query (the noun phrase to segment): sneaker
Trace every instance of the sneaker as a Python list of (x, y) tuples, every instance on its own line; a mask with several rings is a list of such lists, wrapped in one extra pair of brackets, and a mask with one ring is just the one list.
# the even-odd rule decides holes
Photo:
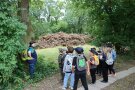
[(95, 84), (97, 82), (92, 82), (89, 84)]
[(110, 76), (112, 76), (112, 74), (107, 75)]
[(72, 90), (73, 90), (73, 87), (70, 86), (69, 88)]
[(116, 73), (112, 75), (115, 77), (116, 75)]
[(64, 88), (63, 86), (62, 90), (66, 90), (65, 86)]
[(109, 82), (107, 81), (101, 80), (103, 81), (100, 82), (105, 83)]
[(69, 88), (72, 90), (73, 90), (73, 87)]

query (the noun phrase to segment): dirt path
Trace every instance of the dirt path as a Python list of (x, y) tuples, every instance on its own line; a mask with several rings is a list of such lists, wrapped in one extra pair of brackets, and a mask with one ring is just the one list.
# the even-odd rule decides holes
[[(60, 81), (60, 76), (61, 75), (57, 74), (53, 76), (43, 80), (41, 82), (33, 84), (23, 90), (62, 90), (61, 87), (62, 87), (62, 83)], [(116, 63), (115, 65), (116, 69), (115, 67), (116, 71), (116, 72), (123, 71), (121, 70), (126, 70), (132, 67), (134, 67), (135, 63), (135, 61), (130, 61), (126, 62)], [(88, 83), (89, 85), (90, 81), (90, 77), (87, 77)], [(79, 81), (79, 86), (77, 87), (81, 87), (82, 86), (80, 82)], [(100, 78), (97, 74), (97, 79), (100, 79), (101, 77)]]

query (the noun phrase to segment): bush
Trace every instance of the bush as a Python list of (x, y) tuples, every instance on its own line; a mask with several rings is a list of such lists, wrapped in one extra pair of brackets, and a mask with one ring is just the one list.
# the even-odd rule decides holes
[(23, 88), (28, 86), (29, 85), (37, 82), (44, 79), (44, 78), (54, 75), (58, 70), (58, 64), (54, 63), (56, 62), (45, 60), (45, 57), (43, 55), (39, 55), (38, 58), (38, 60), (36, 66), (35, 77), (32, 79), (31, 80), (29, 74), (28, 70), (28, 66), (27, 62), (23, 62), (19, 60), (18, 62), (18, 66), (20, 66), (16, 68), (16, 71), (15, 69), (13, 75), (12, 73), (12, 78), (11, 78), (8, 80), (13, 82), (11, 83), (9, 83), (7, 87), (6, 87), (2, 89), (9, 90), (7, 89), (19, 90), (23, 89)]
[(39, 54), (38, 59), (36, 66), (36, 70), (35, 75), (34, 82), (41, 80), (46, 77), (54, 75), (58, 70), (58, 64), (56, 64), (56, 63), (52, 61), (46, 60), (44, 56), (40, 55)]
[(8, 86), (10, 81), (9, 81), (12, 77), (13, 79), (13, 72), (15, 68), (17, 68), (16, 62), (17, 64), (17, 55), (20, 50), (21, 52), (21, 50), (23, 47), (21, 40), (22, 37), (25, 33), (25, 29), (26, 29), (24, 25), (18, 22), (18, 20), (14, 18), (8, 16), (4, 13), (0, 13), (0, 23), (1, 21), (0, 28), (0, 72), (1, 70), (0, 75), (0, 85), (3, 85), (0, 87), (6, 87)]
[(24, 34), (25, 35), (26, 26), (18, 21), (18, 19), (16, 19), (16, 17), (12, 15), (13, 7), (13, 6), (8, 4), (11, 3), (5, 0), (1, 1), (3, 3), (0, 3), (0, 8), (1, 6), (0, 11), (1, 9), (0, 18), (0, 89), (5, 89), (7, 90), (7, 88), (12, 86), (11, 83), (17, 82), (13, 80), (18, 80), (19, 83), (21, 80), (14, 76), (13, 71), (18, 67), (17, 62), (17, 58), (18, 54), (22, 49), (24, 46), (22, 42), (22, 38)]

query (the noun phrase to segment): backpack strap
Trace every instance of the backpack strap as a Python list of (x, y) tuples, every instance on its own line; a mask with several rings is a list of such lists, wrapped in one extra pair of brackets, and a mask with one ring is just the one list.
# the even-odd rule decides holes
[(64, 61), (67, 55), (66, 53), (61, 59), (61, 63), (64, 64)]

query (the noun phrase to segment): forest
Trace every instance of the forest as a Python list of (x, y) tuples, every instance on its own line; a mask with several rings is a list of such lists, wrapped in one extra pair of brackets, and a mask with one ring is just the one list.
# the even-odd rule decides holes
[[(41, 74), (42, 70), (41, 71), (42, 62), (37, 67), (39, 70), (37, 77), (34, 81), (28, 80), (28, 76), (26, 71), (25, 64), (20, 59), (20, 54), (23, 49), (27, 48), (30, 41), (39, 39), (39, 37), (60, 32), (63, 32), (69, 34), (84, 34), (89, 36), (93, 38), (92, 42), (88, 42), (92, 44), (92, 45), (99, 46), (107, 42), (111, 42), (115, 45), (117, 53), (122, 54), (128, 47), (128, 52), (135, 54), (135, 0), (0, 0), (0, 89), (7, 90), (12, 89), (18, 89), (26, 87), (22, 83), (29, 83), (36, 82), (40, 81), (43, 77), (56, 72), (57, 71), (57, 67), (54, 62), (48, 62), (50, 63), (45, 65), (47, 66), (42, 69), (47, 71)], [(39, 58), (43, 58), (41, 55)], [(50, 66), (50, 69), (46, 68)], [(52, 72), (48, 71), (52, 70)]]

